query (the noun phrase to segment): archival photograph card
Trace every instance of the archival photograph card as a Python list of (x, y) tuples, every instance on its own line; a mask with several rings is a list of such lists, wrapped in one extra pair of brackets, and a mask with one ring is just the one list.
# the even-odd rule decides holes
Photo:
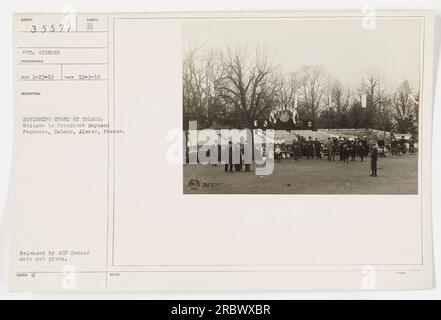
[(432, 252), (431, 209), (431, 165), (433, 74), (433, 13), (424, 11), (344, 12), (114, 13), (17, 13), (14, 17), (14, 145), (11, 208), (13, 217), (10, 283), (11, 291), (48, 292), (91, 291), (280, 291), (303, 290), (387, 290), (426, 289), (434, 287)]

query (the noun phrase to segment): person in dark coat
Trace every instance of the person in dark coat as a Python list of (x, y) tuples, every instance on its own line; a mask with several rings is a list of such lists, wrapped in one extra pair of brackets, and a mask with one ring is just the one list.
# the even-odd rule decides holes
[(344, 163), (349, 163), (349, 147), (350, 141), (349, 141), (346, 139), (345, 139), (342, 146), (342, 156)]
[(228, 147), (225, 151), (229, 150), (228, 151), (228, 160), (226, 164), (225, 165), (225, 172), (232, 172), (233, 168), (233, 152), (232, 143), (233, 142), (229, 141), (229, 145)]
[(400, 156), (405, 154), (406, 152), (406, 144), (405, 146), (406, 141), (404, 136), (401, 136), (401, 137), (398, 142), (399, 156), (400, 154)]
[(319, 139), (317, 137), (314, 142), (314, 151), (318, 159), (321, 159), (322, 158), (321, 151), (321, 142), (317, 140)]
[(339, 160), (342, 161), (344, 160), (344, 142), (342, 138), (339, 138), (338, 142), (339, 154), (339, 158), (340, 156)]
[(300, 148), (299, 141), (295, 141), (294, 139), (292, 146), (293, 156), (294, 160), (298, 160), (300, 157)]
[(360, 143), (359, 148), (359, 155), (361, 159), (361, 163), (362, 162), (364, 161), (364, 157), (367, 156), (368, 152), (368, 143), (366, 137), (364, 136)]
[(220, 164), (222, 159), (222, 147), (220, 143), (219, 143), (217, 147), (218, 149), (218, 159), (217, 163)]
[(358, 139), (357, 142), (356, 151), (358, 155), (359, 157), (360, 155), (361, 161), (362, 162), (363, 162), (364, 154), (364, 149), (362, 144), (362, 140), (360, 139)]
[(328, 137), (327, 140), (326, 147), (327, 153), (327, 157), (328, 161), (331, 161), (332, 160), (333, 152), (333, 148), (332, 141), (330, 137)]
[(235, 171), (239, 171), (238, 172), (242, 170), (242, 166), (243, 160), (242, 155), (244, 150), (243, 145), (240, 145), (240, 158), (239, 163), (235, 164), (234, 163)]
[(331, 160), (334, 161), (336, 156), (339, 152), (340, 147), (339, 142), (339, 140), (337, 138), (333, 137), (332, 142), (332, 155)]
[(414, 137), (410, 137), (409, 142), (408, 140), (409, 144), (409, 153), (413, 155), (415, 154), (415, 142), (413, 138)]
[(355, 140), (351, 141), (349, 141), (349, 152), (351, 157), (351, 161), (355, 161), (357, 150), (357, 141)]
[(370, 176), (375, 177), (377, 176), (377, 169), (378, 151), (376, 145), (374, 145), (372, 146), (371, 155), (371, 170), (372, 172)]
[(309, 137), (307, 143), (307, 159), (313, 159), (314, 153), (314, 142), (311, 137)]
[(302, 159), (305, 154), (304, 147), (304, 142), (303, 140), (299, 138), (298, 143), (297, 141), (297, 146), (298, 158), (301, 159)]

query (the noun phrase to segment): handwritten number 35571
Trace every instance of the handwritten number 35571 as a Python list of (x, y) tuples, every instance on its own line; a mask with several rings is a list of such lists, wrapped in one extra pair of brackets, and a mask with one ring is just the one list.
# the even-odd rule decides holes
[(33, 25), (31, 27), (31, 33), (35, 33), (39, 32), (41, 33), (60, 32), (70, 32), (71, 28), (71, 25), (65, 26), (64, 24), (54, 25), (56, 24), (52, 24), (50, 25), (43, 25), (39, 26)]

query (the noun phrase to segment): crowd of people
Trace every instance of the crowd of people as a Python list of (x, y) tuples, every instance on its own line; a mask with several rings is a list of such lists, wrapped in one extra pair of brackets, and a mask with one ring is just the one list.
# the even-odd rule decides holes
[[(370, 157), (371, 165), (371, 176), (377, 176), (377, 162), (379, 156), (384, 156), (385, 150), (389, 150), (393, 156), (400, 156), (407, 153), (411, 154), (415, 154), (415, 144), (413, 138), (405, 139), (403, 135), (400, 139), (391, 140), (391, 144), (386, 146), (383, 140), (378, 140), (377, 143), (369, 143), (367, 136), (353, 138), (343, 137), (328, 137), (325, 141), (321, 141), (317, 138), (307, 137), (298, 136), (291, 144), (281, 143), (275, 144), (274, 149), (274, 159), (276, 163), (280, 163), (284, 159), (302, 160), (303, 159), (321, 159), (325, 157), (331, 162), (336, 160), (348, 163), (351, 161), (356, 161), (357, 157), (363, 162), (365, 158)], [(234, 166), (226, 164), (225, 167), (225, 172), (231, 172)], [(242, 165), (235, 165), (237, 171), (242, 171)], [(263, 155), (265, 156), (265, 148), (263, 148)], [(250, 171), (248, 166), (246, 171)]]
[[(282, 144), (281, 146), (277, 145), (275, 149), (276, 159), (289, 158), (293, 158), (297, 160), (305, 158), (308, 159), (312, 159), (316, 158), (320, 160), (323, 156), (327, 156), (328, 161), (334, 161), (337, 155), (341, 161), (348, 162), (350, 158), (354, 162), (357, 155), (361, 158), (361, 162), (368, 155), (369, 147), (366, 137), (358, 138), (351, 140), (346, 137), (342, 137), (338, 138), (334, 137), (328, 137), (324, 143), (318, 140), (317, 137), (314, 141), (310, 136), (307, 140), (303, 137), (299, 137), (299, 139), (294, 141), (290, 147), (290, 145)], [(276, 152), (280, 149), (280, 153)]]
[[(292, 143), (276, 143), (274, 146), (274, 159), (276, 163), (280, 163), (284, 159), (300, 160), (305, 159), (321, 159), (326, 157), (329, 162), (338, 160), (347, 163), (354, 161), (359, 157), (362, 163), (370, 155), (371, 167), (371, 176), (377, 176), (377, 162), (379, 156), (384, 156), (386, 150), (389, 150), (392, 156), (400, 156), (407, 153), (412, 154), (416, 153), (414, 139), (405, 139), (403, 135), (400, 139), (391, 139), (390, 145), (385, 145), (384, 140), (379, 140), (375, 143), (369, 142), (366, 136), (353, 138), (345, 137), (327, 137), (324, 141), (317, 138), (298, 136)], [(227, 163), (223, 162), (226, 173), (237, 171), (251, 171), (251, 164), (244, 164), (243, 157), (244, 150), (243, 145), (237, 147), (240, 148), (239, 163), (233, 163), (233, 146), (230, 140), (228, 147), (228, 152)], [(268, 155), (264, 144), (262, 147), (258, 149), (263, 158)], [(222, 149), (218, 145), (218, 153), (219, 161), (213, 164), (215, 167), (221, 160)], [(209, 150), (206, 155), (209, 156)]]
[(416, 151), (415, 146), (415, 142), (412, 136), (408, 139), (407, 139), (403, 136), (402, 136), (398, 139), (397, 140), (394, 136), (391, 140), (391, 147), (390, 145), (391, 154), (395, 156), (399, 156), (403, 155), (407, 153), (411, 154), (415, 154)]
[(346, 163), (350, 161), (355, 161), (358, 156), (361, 162), (370, 155), (371, 165), (371, 176), (377, 176), (377, 162), (380, 155), (384, 156), (386, 150), (390, 150), (392, 156), (401, 156), (407, 154), (416, 154), (415, 143), (411, 136), (408, 140), (403, 136), (399, 139), (392, 138), (390, 145), (386, 146), (384, 140), (378, 140), (377, 143), (369, 143), (366, 136), (353, 138), (343, 137), (329, 137), (324, 141), (320, 141), (316, 137), (313, 141), (312, 137), (305, 138), (299, 135), (298, 140), (294, 140), (292, 144), (276, 144), (274, 154), (276, 162), (280, 162), (286, 158), (291, 158), (295, 160), (308, 159), (322, 159), (325, 155), (328, 161), (335, 161), (337, 157), (339, 161)]

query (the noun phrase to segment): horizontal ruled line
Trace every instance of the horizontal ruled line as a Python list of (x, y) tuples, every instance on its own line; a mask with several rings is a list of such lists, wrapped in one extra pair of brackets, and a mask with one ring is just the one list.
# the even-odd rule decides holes
[(105, 46), (99, 47), (75, 47), (69, 46), (65, 47), (55, 46), (43, 46), (45, 47), (37, 46), (27, 46), (29, 47), (23, 46), (25, 47), (16, 47), (19, 49), (109, 49)]
[(33, 80), (19, 79), (19, 81), (34, 82), (44, 82), (61, 81), (89, 81), (87, 82), (96, 81), (108, 81), (108, 79), (60, 79), (42, 80)]
[[(228, 269), (226, 270), (124, 270), (102, 271), (76, 271), (76, 273), (143, 273), (200, 273), (243, 273), (254, 272), (258, 273), (275, 272), (279, 272), (283, 273), (290, 272), (355, 272), (360, 272), (361, 269), (305, 269), (270, 269), (266, 270), (264, 269), (260, 270), (256, 269), (240, 270), (234, 270)], [(18, 271), (14, 274), (63, 274), (63, 271), (30, 271), (20, 272)], [(417, 269), (413, 270), (405, 269), (376, 269), (376, 271), (387, 272), (423, 272), (425, 269)]]
[(83, 63), (79, 62), (80, 63), (62, 63), (64, 62), (56, 63), (50, 63), (32, 62), (20, 62), (19, 65), (105, 65), (109, 64), (107, 62), (99, 63), (86, 63), (88, 62)]

